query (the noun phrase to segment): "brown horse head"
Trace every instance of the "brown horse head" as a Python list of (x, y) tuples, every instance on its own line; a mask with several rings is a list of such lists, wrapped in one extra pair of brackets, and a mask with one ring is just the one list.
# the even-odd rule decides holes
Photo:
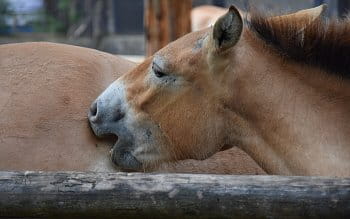
[(93, 104), (89, 118), (93, 129), (97, 135), (101, 135), (113, 133), (117, 135), (119, 139), (114, 148), (112, 158), (115, 163), (128, 169), (138, 169), (144, 166), (155, 164), (159, 162), (190, 158), (197, 159), (204, 159), (221, 149), (228, 141), (228, 132), (229, 126), (226, 119), (225, 106), (225, 100), (227, 91), (225, 75), (222, 71), (226, 63), (214, 64), (238, 42), (243, 28), (243, 21), (237, 10), (233, 6), (228, 13), (218, 21), (213, 30), (206, 30), (190, 34), (170, 44), (148, 59), (141, 65), (112, 84)]
[[(268, 94), (278, 94), (266, 82), (269, 77), (277, 83), (283, 79), (277, 79), (277, 73), (290, 68), (274, 53), (267, 53), (264, 44), (260, 38), (251, 29), (245, 25), (241, 16), (237, 9), (231, 6), (228, 12), (217, 20), (214, 26), (198, 32), (191, 33), (170, 44), (145, 61), (135, 69), (121, 77), (107, 88), (97, 99), (93, 104), (89, 116), (90, 123), (96, 135), (101, 136), (111, 134), (117, 135), (119, 139), (112, 150), (112, 161), (125, 169), (139, 170), (162, 162), (186, 159), (204, 159), (228, 145), (236, 145), (257, 144), (265, 137), (258, 131), (264, 119), (268, 119), (273, 112), (266, 108), (270, 100)], [(302, 31), (322, 14), (324, 6), (313, 9), (305, 10), (294, 14), (264, 19), (279, 28), (292, 20), (297, 31)], [(253, 154), (258, 151), (249, 149), (245, 150)], [(262, 97), (267, 98), (265, 104), (261, 104)], [(276, 73), (276, 78), (272, 78), (275, 74), (267, 75), (270, 71)], [(247, 97), (248, 90), (253, 96)], [(272, 128), (270, 122), (266, 129)], [(264, 93), (266, 89), (271, 93)]]

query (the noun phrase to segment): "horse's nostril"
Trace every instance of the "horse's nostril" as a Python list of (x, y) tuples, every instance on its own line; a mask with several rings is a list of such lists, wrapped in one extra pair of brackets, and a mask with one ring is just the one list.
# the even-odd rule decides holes
[(117, 122), (122, 119), (125, 115), (123, 111), (119, 109), (116, 109), (113, 111), (108, 108), (109, 107), (111, 108), (111, 106), (104, 107), (103, 108), (102, 104), (98, 104), (101, 102), (95, 101), (90, 107), (90, 109), (88, 115), (90, 122), (95, 123), (101, 123), (105, 122), (106, 123), (113, 122)]
[(91, 106), (90, 108), (89, 117), (90, 120), (96, 119), (97, 113), (98, 112), (97, 105), (97, 101), (95, 101)]

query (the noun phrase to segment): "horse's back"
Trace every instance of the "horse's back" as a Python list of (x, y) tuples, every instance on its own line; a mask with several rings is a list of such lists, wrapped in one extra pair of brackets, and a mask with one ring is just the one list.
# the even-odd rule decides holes
[(257, 175), (266, 174), (264, 170), (256, 164), (254, 160), (243, 151), (237, 147), (233, 147), (233, 148), (223, 151), (218, 152), (211, 157), (207, 159), (202, 161), (192, 160), (186, 160), (172, 164), (164, 164), (159, 168), (158, 172), (170, 172), (195, 173), (218, 174), (232, 174)]
[(209, 27), (214, 24), (217, 19), (221, 16), (227, 12), (227, 9), (210, 5), (202, 5), (204, 6), (199, 6), (191, 10), (191, 21), (192, 31), (196, 31)]
[[(122, 73), (129, 70), (134, 64), (108, 54), (85, 48), (49, 43), (26, 43), (22, 44), (12, 44), (0, 46), (0, 109), (1, 113), (0, 122), (0, 169), (43, 169), (47, 170), (66, 169), (86, 169), (90, 165), (88, 161), (99, 155), (92, 152), (96, 152), (95, 137), (91, 135), (86, 120), (86, 112), (93, 99), (113, 80)], [(107, 148), (102, 149), (103, 155)]]

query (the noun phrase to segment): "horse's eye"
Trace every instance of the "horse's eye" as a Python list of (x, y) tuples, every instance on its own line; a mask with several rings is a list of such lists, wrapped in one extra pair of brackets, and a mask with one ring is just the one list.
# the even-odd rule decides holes
[(153, 64), (152, 67), (152, 69), (154, 73), (156, 76), (156, 77), (160, 78), (166, 76), (166, 74), (160, 70), (160, 68), (155, 64)]
[(159, 78), (164, 77), (166, 74), (162, 72), (155, 70), (154, 71), (155, 75)]

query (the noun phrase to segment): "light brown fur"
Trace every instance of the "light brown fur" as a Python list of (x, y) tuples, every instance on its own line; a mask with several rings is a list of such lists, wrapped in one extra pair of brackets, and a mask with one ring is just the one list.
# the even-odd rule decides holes
[(213, 25), (220, 16), (224, 15), (227, 11), (227, 10), (228, 9), (210, 5), (202, 5), (204, 6), (199, 6), (191, 10), (191, 23), (192, 31), (196, 31), (204, 29)]
[[(0, 170), (71, 170), (86, 171), (90, 170), (101, 171), (116, 171), (109, 159), (108, 152), (113, 141), (97, 139), (92, 133), (89, 127), (86, 115), (91, 101), (113, 80), (133, 68), (136, 64), (108, 54), (89, 49), (59, 44), (47, 43), (23, 43), (23, 44), (0, 45)], [(251, 159), (237, 148), (218, 153), (217, 157), (203, 161), (186, 161), (176, 164), (164, 165), (153, 171), (164, 172), (173, 172), (249, 174), (264, 173)], [(227, 162), (231, 163), (230, 167), (225, 166)]]
[[(194, 31), (199, 31), (214, 25), (218, 18), (225, 14), (228, 10), (225, 8), (219, 7), (211, 5), (204, 5), (193, 8), (191, 11), (191, 30)], [(240, 11), (242, 17), (246, 18), (248, 15), (247, 13), (241, 10)]]
[[(244, 28), (241, 36), (239, 32), (228, 35), (227, 31), (237, 31), (229, 22), (239, 22), (236, 9), (232, 6), (229, 13), (217, 22), (217, 28), (228, 36), (215, 38), (212, 28), (189, 34), (165, 47), (134, 70), (118, 79), (116, 86), (124, 85), (127, 93), (127, 101), (134, 113), (135, 122), (141, 126), (152, 123), (153, 136), (157, 136), (156, 143), (152, 142), (146, 147), (158, 147), (162, 156), (147, 159), (136, 157), (144, 165), (161, 162), (165, 160), (194, 159), (203, 159), (209, 157), (226, 145), (236, 145), (249, 154), (270, 174), (299, 175), (350, 176), (350, 84), (349, 80), (340, 78), (320, 68), (295, 62), (277, 53), (248, 28)], [(317, 8), (291, 16), (278, 17), (278, 22), (303, 21), (292, 23), (299, 26), (298, 30), (303, 31), (305, 27), (318, 19), (324, 10)], [(158, 78), (154, 65), (158, 65), (164, 76)], [(140, 149), (136, 144), (132, 150)], [(239, 38), (233, 44), (230, 40)]]

